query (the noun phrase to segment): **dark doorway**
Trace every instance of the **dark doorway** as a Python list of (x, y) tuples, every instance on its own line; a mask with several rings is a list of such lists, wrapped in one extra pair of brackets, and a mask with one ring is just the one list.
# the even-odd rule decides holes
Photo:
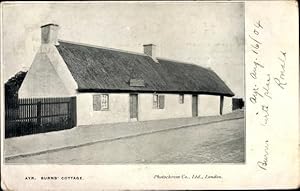
[(136, 118), (134, 119), (138, 119), (138, 95), (136, 94), (130, 94), (130, 118), (132, 119)]
[(193, 117), (197, 117), (198, 115), (198, 96), (196, 95), (192, 95), (192, 115)]

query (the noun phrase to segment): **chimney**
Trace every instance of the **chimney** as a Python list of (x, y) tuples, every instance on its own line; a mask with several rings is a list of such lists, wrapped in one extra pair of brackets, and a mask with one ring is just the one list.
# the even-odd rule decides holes
[(144, 50), (144, 54), (145, 54), (153, 58), (156, 58), (156, 45), (152, 44), (145, 44), (144, 46), (143, 44)]
[(51, 24), (48, 24), (41, 26), (41, 43), (44, 44), (51, 44), (56, 45), (60, 44), (58, 42), (58, 35), (59, 25), (50, 23)]

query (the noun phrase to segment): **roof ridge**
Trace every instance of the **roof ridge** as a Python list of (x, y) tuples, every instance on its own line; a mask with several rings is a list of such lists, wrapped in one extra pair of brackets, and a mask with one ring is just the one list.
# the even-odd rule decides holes
[[(96, 48), (100, 48), (102, 49), (116, 51), (126, 53), (138, 55), (149, 57), (151, 57), (148, 55), (143, 53), (133, 52), (135, 51), (130, 51), (114, 48), (105, 47), (97, 45), (87, 44), (89, 43), (82, 43), (71, 41), (59, 39), (57, 40), (59, 41), (72, 44), (86, 46)], [(182, 64), (189, 64), (193, 65), (207, 69), (211, 69), (210, 68), (195, 64), (196, 63), (187, 62), (185, 61), (175, 60), (167, 58), (160, 57), (156, 57), (156, 59), (159, 59), (169, 61), (176, 62)]]
[(175, 60), (167, 58), (157, 57), (157, 59), (168, 61), (177, 62), (177, 63), (186, 64), (194, 65), (200, 67), (207, 69), (210, 69), (211, 71), (211, 68), (200, 65), (195, 64), (195, 63), (183, 61)]
[(115, 48), (104, 47), (102, 46), (89, 44), (87, 43), (81, 43), (72, 41), (62, 40), (63, 39), (58, 39), (59, 42), (63, 42), (77, 45), (85, 46), (94, 48), (98, 48), (103, 49), (115, 51), (126, 53), (138, 55), (145, 56), (149, 56), (143, 53), (140, 53), (132, 51), (123, 50)]

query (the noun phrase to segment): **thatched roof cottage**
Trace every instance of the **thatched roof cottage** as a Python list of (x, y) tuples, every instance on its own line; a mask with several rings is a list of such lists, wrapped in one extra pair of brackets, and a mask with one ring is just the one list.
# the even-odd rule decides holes
[(47, 97), (63, 97), (76, 96), (77, 102), (77, 125), (81, 125), (142, 120), (150, 120), (168, 118), (191, 117), (211, 115), (218, 115), (223, 113), (224, 97), (232, 97), (234, 94), (217, 74), (213, 70), (189, 63), (155, 57), (155, 45), (152, 44), (144, 45), (144, 53), (138, 53), (113, 49), (67, 41), (58, 40), (58, 25), (54, 24), (48, 24), (41, 27), (41, 32), (42, 44), (24, 80), (19, 92), (20, 98)]

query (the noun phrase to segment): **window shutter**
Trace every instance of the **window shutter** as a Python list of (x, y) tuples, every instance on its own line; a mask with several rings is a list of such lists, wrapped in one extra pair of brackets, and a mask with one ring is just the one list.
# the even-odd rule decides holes
[(100, 111), (101, 109), (101, 99), (100, 95), (93, 95), (93, 110), (96, 111)]
[(159, 109), (164, 109), (164, 102), (165, 98), (164, 100), (165, 96), (163, 95), (159, 95)]
[(153, 97), (153, 108), (156, 109), (158, 108), (158, 95), (154, 94)]
[(179, 103), (182, 104), (184, 103), (184, 94), (180, 94), (179, 97)]

